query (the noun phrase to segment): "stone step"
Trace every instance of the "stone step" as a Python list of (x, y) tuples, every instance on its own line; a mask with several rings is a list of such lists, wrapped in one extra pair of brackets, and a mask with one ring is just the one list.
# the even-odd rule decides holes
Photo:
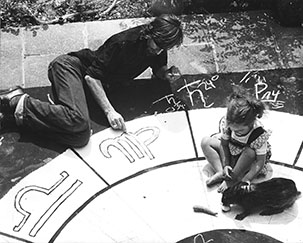
[[(184, 75), (242, 72), (253, 70), (266, 70), (298, 68), (303, 66), (303, 28), (288, 28), (280, 26), (273, 18), (271, 12), (265, 11), (248, 11), (250, 12), (222, 13), (206, 15), (202, 14), (180, 16), (184, 24), (184, 43), (180, 48), (169, 51), (169, 65), (177, 65)], [(24, 87), (31, 87), (48, 86), (47, 69), (49, 62), (58, 55), (83, 48), (95, 49), (105, 41), (110, 36), (122, 30), (148, 22), (150, 18), (125, 19), (79, 23), (74, 23), (62, 25), (39, 26), (30, 28), (22, 28), (13, 32), (1, 32), (0, 47), (0, 78), (1, 88), (6, 88), (14, 84), (22, 85)], [(138, 78), (149, 78), (151, 74), (148, 70)]]

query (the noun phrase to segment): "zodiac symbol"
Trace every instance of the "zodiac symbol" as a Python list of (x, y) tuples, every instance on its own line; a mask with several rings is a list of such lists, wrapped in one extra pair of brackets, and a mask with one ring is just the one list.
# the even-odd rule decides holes
[[(34, 192), (43, 194), (49, 196), (54, 190), (59, 189), (60, 185), (66, 180), (69, 175), (67, 172), (63, 171), (60, 175), (62, 177), (49, 188), (40, 187), (35, 185), (28, 186), (23, 188), (16, 194), (15, 201), (15, 208), (22, 216), (22, 218), (18, 225), (17, 225), (12, 229), (16, 232), (19, 232), (23, 228), (27, 222), (34, 225), (30, 231), (29, 235), (32, 237), (35, 237), (39, 231), (46, 223), (49, 219), (63, 202), (70, 196), (74, 193), (74, 192), (82, 183), (81, 181), (77, 180), (71, 185), (69, 189), (61, 193), (58, 198), (54, 200), (48, 208), (40, 215), (35, 215), (34, 216), (35, 212), (30, 212), (30, 210), (26, 210), (22, 204), (23, 200), (28, 200), (25, 198), (28, 193)], [(31, 215), (38, 220), (34, 223), (35, 222), (28, 222)]]
[[(100, 143), (99, 147), (100, 151), (107, 159), (112, 157), (109, 151), (109, 147), (113, 147), (120, 151), (129, 161), (131, 163), (135, 162), (135, 159), (131, 152), (132, 152), (141, 160), (145, 155), (151, 160), (155, 158), (148, 146), (158, 138), (160, 133), (160, 129), (156, 127), (146, 127), (141, 129), (134, 133), (123, 133), (119, 136), (115, 138), (106, 139)], [(142, 142), (139, 136), (146, 132), (152, 132), (152, 136)]]

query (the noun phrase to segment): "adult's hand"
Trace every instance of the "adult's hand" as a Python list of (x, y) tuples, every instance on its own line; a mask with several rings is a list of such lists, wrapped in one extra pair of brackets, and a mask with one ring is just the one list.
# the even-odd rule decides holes
[(164, 76), (166, 77), (164, 78), (170, 81), (174, 81), (180, 78), (181, 77), (181, 73), (179, 69), (175, 66), (172, 66), (168, 69), (167, 69)]
[(107, 113), (107, 118), (110, 125), (113, 129), (118, 130), (123, 130), (121, 131), (126, 132), (126, 126), (124, 120), (124, 119), (121, 114), (114, 110)]
[(98, 105), (99, 105), (106, 115), (109, 123), (112, 128), (116, 130), (121, 130), (126, 133), (126, 128), (125, 123), (123, 117), (119, 113), (115, 111), (114, 107), (111, 104), (105, 92), (101, 81), (91, 77), (87, 75), (86, 74), (85, 79), (90, 89), (92, 94)]

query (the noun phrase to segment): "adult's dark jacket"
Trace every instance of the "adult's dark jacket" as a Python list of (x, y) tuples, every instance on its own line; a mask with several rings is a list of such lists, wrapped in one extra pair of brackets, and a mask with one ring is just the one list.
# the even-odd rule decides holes
[(142, 36), (142, 31), (145, 25), (141, 25), (118, 33), (112, 36), (108, 39), (97, 50), (83, 49), (79, 51), (69, 53), (69, 55), (75, 56), (80, 59), (82, 66), (82, 72), (83, 76), (88, 75), (93, 78), (101, 80), (102, 83), (106, 85), (116, 84), (123, 81), (133, 79), (142, 73), (149, 67), (151, 67), (154, 73), (163, 66), (167, 64), (167, 51), (163, 51), (157, 57), (156, 55), (152, 56), (147, 51), (147, 39)]

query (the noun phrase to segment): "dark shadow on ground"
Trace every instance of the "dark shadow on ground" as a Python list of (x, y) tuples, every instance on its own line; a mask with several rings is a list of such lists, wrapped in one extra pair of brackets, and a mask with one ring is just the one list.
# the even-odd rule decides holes
[(255, 242), (262, 243), (282, 243), (282, 242), (263, 234), (251, 231), (243, 230), (228, 229), (224, 230), (217, 230), (209, 231), (197, 234), (184, 239), (177, 242), (178, 243), (193, 243), (191, 242), (200, 243), (216, 242), (233, 243), (257, 243)]

